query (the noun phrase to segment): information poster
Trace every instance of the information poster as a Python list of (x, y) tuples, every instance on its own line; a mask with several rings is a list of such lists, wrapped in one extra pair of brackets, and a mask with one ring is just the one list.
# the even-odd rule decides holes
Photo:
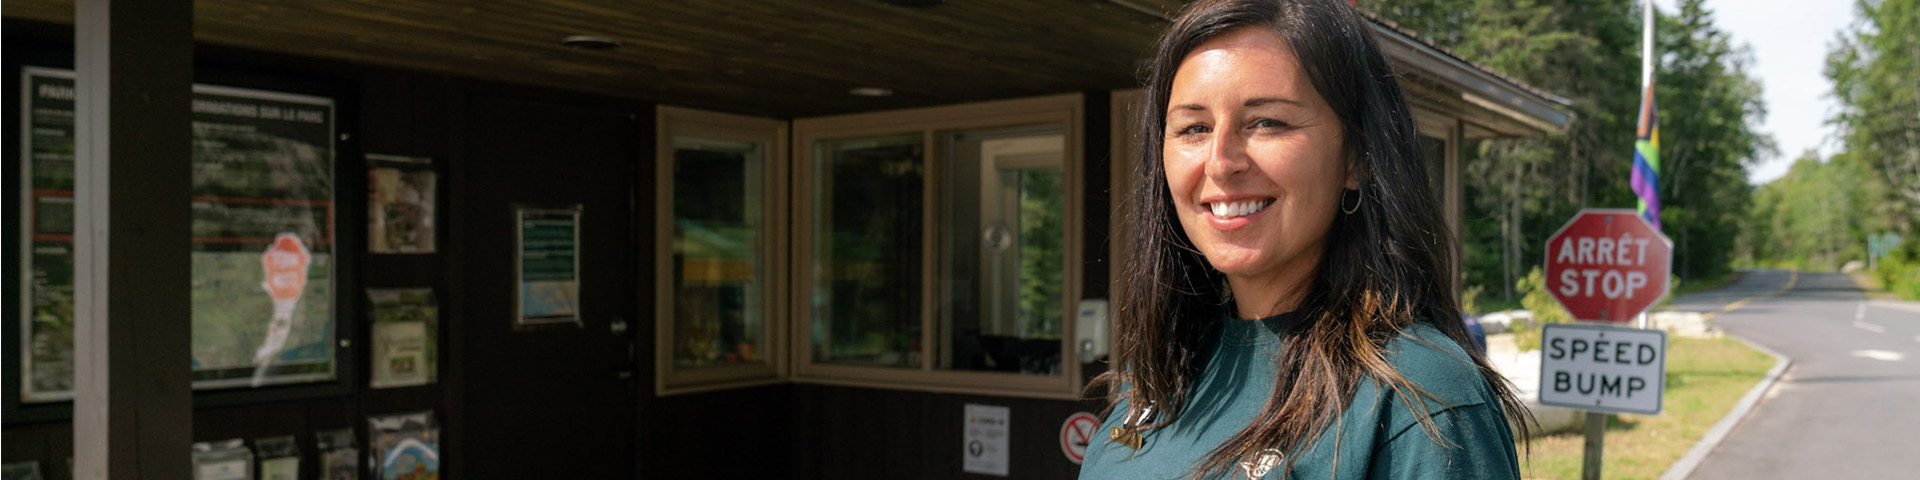
[(389, 155), (370, 154), (365, 157), (368, 163), (369, 199), (368, 252), (379, 254), (425, 254), (435, 252), (435, 216), (436, 178), (432, 159)]
[[(193, 102), (193, 147), (191, 251), (192, 365), (196, 389), (319, 381), (335, 379), (334, 333), (334, 103), (327, 98), (195, 84)], [(74, 84), (72, 71), (28, 67), (23, 69), (22, 143), (26, 161), (21, 162), (21, 282), (21, 395), (24, 402), (70, 400), (73, 374), (74, 212)]]
[(247, 449), (242, 439), (231, 439), (217, 442), (200, 442), (193, 444), (194, 480), (253, 480), (254, 454)]
[(349, 428), (315, 432), (315, 444), (319, 452), (320, 463), (319, 468), (319, 479), (324, 480), (357, 480), (359, 469), (359, 452), (355, 445), (353, 429)]
[(1003, 476), (1009, 476), (1010, 407), (973, 404), (966, 404), (963, 446), (963, 468), (964, 472)]
[(374, 478), (382, 480), (435, 480), (439, 478), (439, 430), (431, 412), (373, 417), (369, 418), (370, 452), (372, 456), (370, 464)]
[(566, 209), (517, 208), (515, 216), (518, 227), (516, 313), (516, 326), (564, 323), (579, 324), (578, 248), (580, 207)]
[(435, 346), (437, 322), (437, 305), (432, 289), (428, 288), (409, 289), (368, 289), (372, 305), (372, 388), (382, 388), (421, 385), (435, 382), (437, 353)]
[(255, 456), (259, 466), (259, 480), (301, 480), (299, 476), (301, 459), (298, 446), (292, 435), (255, 439)]

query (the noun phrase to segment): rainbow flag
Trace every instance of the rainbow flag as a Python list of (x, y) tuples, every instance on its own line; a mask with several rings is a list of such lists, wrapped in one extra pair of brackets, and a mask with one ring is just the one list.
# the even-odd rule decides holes
[(1660, 161), (1658, 148), (1659, 144), (1659, 135), (1656, 103), (1654, 97), (1654, 87), (1651, 81), (1647, 81), (1643, 91), (1642, 103), (1639, 115), (1630, 184), (1631, 189), (1639, 197), (1638, 208), (1639, 215), (1650, 223), (1656, 231), (1663, 227), (1660, 220), (1660, 202), (1658, 192), (1658, 176)]

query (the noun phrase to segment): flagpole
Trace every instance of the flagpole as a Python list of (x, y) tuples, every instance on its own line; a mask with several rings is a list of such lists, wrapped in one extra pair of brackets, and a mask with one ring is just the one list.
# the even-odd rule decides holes
[(1654, 8), (1652, 0), (1645, 0), (1643, 9), (1644, 17), (1642, 58), (1643, 56), (1642, 87), (1644, 88), (1651, 84), (1653, 74), (1654, 60), (1653, 54), (1654, 50), (1653, 40), (1654, 34)]
[[(1645, 0), (1643, 7), (1643, 40), (1642, 57), (1643, 61), (1642, 80), (1642, 90), (1648, 88), (1651, 84), (1654, 71), (1654, 9), (1653, 0)], [(1637, 316), (1637, 328), (1644, 329), (1648, 328), (1647, 314), (1643, 312)]]
[[(1642, 137), (1635, 144), (1634, 188), (1639, 200), (1640, 211), (1643, 216), (1647, 215), (1651, 202), (1653, 219), (1652, 224), (1658, 230), (1657, 167), (1641, 172), (1637, 164), (1644, 160), (1657, 165), (1657, 121), (1653, 120), (1656, 113), (1648, 110), (1655, 108), (1651, 92), (1654, 69), (1654, 51), (1653, 36), (1655, 19), (1652, 0), (1645, 0), (1643, 6), (1644, 20), (1642, 57), (1643, 61), (1642, 80), (1642, 109), (1638, 114)], [(1604, 461), (1605, 427), (1611, 414), (1594, 411), (1585, 411), (1584, 446), (1582, 465), (1582, 480), (1600, 480)], [(1636, 317), (1637, 328), (1644, 329), (1648, 327), (1648, 316), (1643, 312)], [(1646, 190), (1641, 189), (1644, 173)], [(1650, 194), (1655, 201), (1647, 202)], [(1642, 146), (1650, 147), (1643, 150)]]

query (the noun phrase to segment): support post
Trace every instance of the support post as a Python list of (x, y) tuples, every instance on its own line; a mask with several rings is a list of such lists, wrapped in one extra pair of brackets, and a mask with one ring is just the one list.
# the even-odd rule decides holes
[(1604, 446), (1605, 427), (1611, 414), (1589, 411), (1585, 415), (1585, 426), (1584, 430), (1585, 442), (1582, 475), (1582, 480), (1600, 480)]
[(190, 336), (190, 244), (192, 32), (192, 0), (79, 0), (75, 7), (75, 216), (75, 327), (74, 475), (82, 479), (186, 479), (191, 477), (192, 414)]

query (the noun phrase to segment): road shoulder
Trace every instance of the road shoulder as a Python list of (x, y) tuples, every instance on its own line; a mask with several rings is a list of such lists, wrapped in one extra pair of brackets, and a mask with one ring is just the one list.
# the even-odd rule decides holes
[(1736, 335), (1727, 335), (1754, 349), (1775, 357), (1775, 363), (1762, 380), (1758, 382), (1683, 456), (1662, 474), (1661, 480), (1685, 480), (1703, 462), (1752, 411), (1792, 364), (1790, 357)]

